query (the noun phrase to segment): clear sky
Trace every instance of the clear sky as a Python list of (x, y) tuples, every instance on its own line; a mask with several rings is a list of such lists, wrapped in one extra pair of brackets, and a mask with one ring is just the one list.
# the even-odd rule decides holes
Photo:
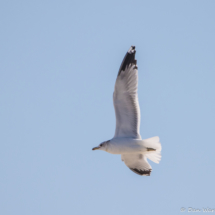
[[(215, 108), (215, 0), (146, 1), (142, 0), (124, 1), (115, 0), (103, 1), (96, 0), (86, 1), (65, 0), (59, 1), (44, 0), (30, 1), (15, 1), (7, 0), (0, 3), (0, 172), (0, 214), (9, 215), (132, 215), (182, 214), (180, 207), (200, 208), (205, 207), (215, 208), (214, 194), (215, 190), (215, 142), (214, 138)], [(139, 71), (139, 86), (138, 90), (141, 113), (141, 123), (140, 132), (143, 139), (158, 135), (162, 145), (162, 159), (159, 165), (151, 162), (153, 170), (150, 177), (142, 177), (129, 170), (121, 160), (120, 155), (113, 155), (100, 151), (92, 151), (92, 148), (104, 141), (112, 138), (115, 130), (115, 119), (112, 96), (117, 73), (123, 57), (131, 45), (136, 45), (136, 55)]]

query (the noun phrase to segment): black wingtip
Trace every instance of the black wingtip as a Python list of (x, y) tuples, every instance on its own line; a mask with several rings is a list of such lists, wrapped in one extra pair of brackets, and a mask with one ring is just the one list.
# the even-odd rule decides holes
[(130, 168), (130, 170), (131, 170), (137, 174), (143, 176), (141, 175), (150, 176), (150, 174), (152, 170), (151, 169), (147, 170), (141, 170), (134, 168), (136, 169)]
[(135, 59), (135, 52), (136, 54), (135, 46), (131, 46), (125, 56), (122, 62), (119, 70), (118, 75), (120, 75), (121, 71), (124, 71), (126, 67), (130, 65), (131, 63), (131, 65), (135, 65), (135, 69), (137, 69), (137, 61)]
[(135, 53), (136, 52), (135, 47), (136, 46), (131, 46), (128, 51), (129, 54)]

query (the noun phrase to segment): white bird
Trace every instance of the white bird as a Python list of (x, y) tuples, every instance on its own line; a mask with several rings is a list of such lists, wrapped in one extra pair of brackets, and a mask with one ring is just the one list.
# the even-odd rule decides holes
[(134, 172), (141, 175), (149, 176), (152, 170), (150, 165), (147, 160), (147, 158), (151, 160), (156, 163), (159, 163), (161, 156), (161, 146), (158, 136), (147, 139), (142, 140), (139, 130), (140, 126), (140, 110), (139, 106), (137, 90), (138, 84), (138, 70), (135, 58), (135, 52), (136, 54), (135, 46), (131, 46), (124, 58), (120, 67), (116, 81), (113, 96), (113, 101), (115, 110), (116, 122), (115, 136), (111, 139), (107, 141), (102, 142), (98, 147), (94, 147), (93, 150), (102, 150), (112, 154), (121, 154), (121, 158), (128, 167)]

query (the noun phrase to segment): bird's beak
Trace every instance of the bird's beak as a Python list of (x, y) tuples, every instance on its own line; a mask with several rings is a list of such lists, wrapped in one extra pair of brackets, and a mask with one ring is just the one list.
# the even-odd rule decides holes
[(97, 150), (101, 148), (99, 147), (96, 147), (92, 148), (92, 150)]

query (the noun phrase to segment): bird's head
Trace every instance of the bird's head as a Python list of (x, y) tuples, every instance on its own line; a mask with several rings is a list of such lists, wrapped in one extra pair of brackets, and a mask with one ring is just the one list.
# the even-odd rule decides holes
[(107, 141), (105, 141), (100, 144), (99, 145), (99, 146), (93, 148), (92, 150), (100, 150), (107, 151), (108, 143), (111, 141), (109, 140)]

